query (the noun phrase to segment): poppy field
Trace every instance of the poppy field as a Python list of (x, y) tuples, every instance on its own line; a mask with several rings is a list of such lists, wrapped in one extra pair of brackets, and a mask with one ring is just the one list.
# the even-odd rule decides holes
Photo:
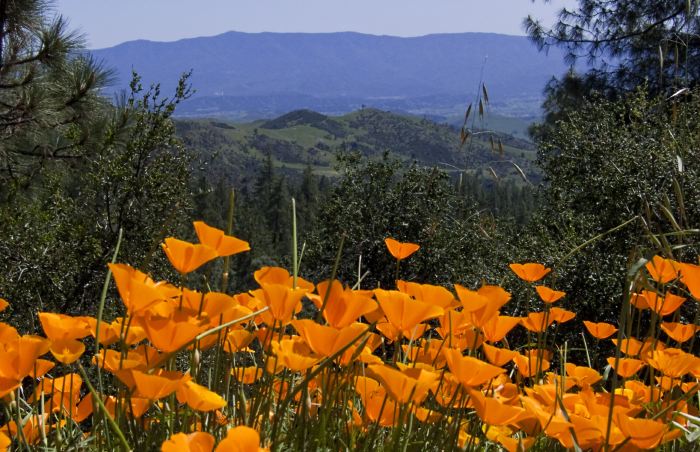
[[(204, 289), (189, 288), (208, 264), (220, 259), (222, 287), (226, 287), (230, 256), (250, 250), (248, 243), (202, 222), (194, 222), (199, 244), (166, 237), (161, 250), (180, 276), (177, 281), (158, 281), (128, 264), (111, 262), (95, 317), (76, 317), (44, 311), (38, 314), (44, 336), (21, 334), (11, 325), (0, 322), (0, 448), (18, 450), (116, 450), (213, 451), (304, 450), (592, 450), (596, 451), (693, 450), (700, 436), (700, 359), (695, 355), (700, 295), (700, 266), (655, 256), (629, 271), (629, 293), (620, 302), (620, 320), (615, 324), (579, 318), (574, 311), (562, 308), (568, 295), (556, 289), (556, 269), (537, 263), (510, 263), (510, 268), (521, 283), (515, 289), (484, 283), (477, 287), (442, 287), (399, 278), (415, 252), (431, 252), (415, 244), (386, 239), (387, 252), (395, 258), (395, 287), (363, 288), (361, 275), (353, 282), (306, 280), (299, 273), (296, 255), (292, 270), (265, 266), (254, 273), (257, 289), (235, 294), (218, 292), (205, 277)], [(562, 338), (564, 330), (578, 335), (585, 347), (574, 353)], [(530, 306), (525, 317), (506, 315), (515, 299)], [(23, 300), (0, 300), (0, 310)], [(119, 297), (107, 296), (113, 286)]]

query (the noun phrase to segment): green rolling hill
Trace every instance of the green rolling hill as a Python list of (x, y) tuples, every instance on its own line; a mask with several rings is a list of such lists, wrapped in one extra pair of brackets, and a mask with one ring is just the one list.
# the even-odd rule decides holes
[(476, 131), (464, 145), (460, 146), (459, 130), (452, 125), (435, 123), (427, 119), (370, 109), (363, 109), (341, 116), (328, 116), (308, 110), (297, 110), (271, 120), (261, 120), (245, 123), (238, 123), (212, 119), (180, 120), (176, 122), (178, 134), (185, 144), (197, 156), (200, 168), (211, 181), (222, 180), (232, 183), (242, 182), (257, 169), (269, 154), (276, 167), (292, 176), (310, 166), (316, 174), (331, 176), (335, 173), (334, 165), (339, 151), (356, 151), (369, 158), (380, 158), (387, 151), (395, 158), (456, 173), (462, 170), (494, 180), (517, 180), (521, 183), (537, 183), (540, 179), (540, 173), (535, 163), (536, 153), (534, 146), (526, 140), (498, 132)]

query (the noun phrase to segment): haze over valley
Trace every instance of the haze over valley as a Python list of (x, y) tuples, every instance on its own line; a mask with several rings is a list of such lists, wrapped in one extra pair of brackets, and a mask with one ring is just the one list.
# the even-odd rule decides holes
[(491, 111), (496, 115), (529, 119), (538, 117), (544, 85), (554, 76), (559, 76), (567, 70), (561, 51), (540, 52), (526, 37), (483, 33), (437, 34), (411, 38), (350, 33), (251, 33), (229, 32), (215, 36), (186, 39), (172, 42), (132, 41), (92, 52), (95, 57), (116, 70), (117, 83), (109, 89), (115, 91), (127, 88), (132, 68), (142, 76), (145, 84), (158, 81), (166, 93), (174, 90), (178, 74), (192, 70), (191, 82), (197, 93), (177, 108), (177, 115), (193, 117), (223, 117), (236, 120), (250, 120), (275, 117), (297, 109), (308, 109), (331, 115), (339, 115), (367, 107), (426, 116), (437, 121), (452, 121), (463, 114), (467, 104), (473, 101), (482, 81), (487, 87), (491, 100)]

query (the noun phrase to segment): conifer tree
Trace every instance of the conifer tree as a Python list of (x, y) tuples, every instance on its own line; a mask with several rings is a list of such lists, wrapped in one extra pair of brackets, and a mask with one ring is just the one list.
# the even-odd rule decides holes
[(19, 188), (28, 186), (42, 168), (51, 161), (79, 159), (94, 140), (102, 138), (94, 133), (105, 116), (105, 102), (99, 95), (99, 89), (110, 81), (110, 71), (105, 70), (89, 56), (81, 52), (84, 42), (81, 36), (68, 30), (67, 21), (60, 16), (51, 17), (50, 3), (40, 0), (0, 0), (0, 194), (6, 198)]
[[(546, 100), (543, 106), (546, 114), (545, 123), (552, 124), (577, 106), (581, 100), (599, 95), (613, 101), (643, 85), (651, 97), (661, 94), (669, 96), (681, 89), (694, 87), (700, 79), (700, 2), (696, 0), (578, 0), (577, 6), (562, 10), (556, 23), (548, 27), (530, 16), (523, 23), (530, 38), (542, 49), (553, 47), (563, 48), (570, 63), (580, 62), (577, 69), (586, 68), (581, 72), (573, 69), (558, 79), (553, 79), (546, 88)], [(541, 128), (532, 130), (536, 138), (547, 131)]]

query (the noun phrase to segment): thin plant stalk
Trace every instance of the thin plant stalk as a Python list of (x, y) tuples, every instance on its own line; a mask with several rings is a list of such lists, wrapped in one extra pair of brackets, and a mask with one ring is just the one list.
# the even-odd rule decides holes
[[(235, 197), (235, 191), (232, 187), (229, 194), (228, 206), (228, 210), (226, 230), (226, 235), (232, 235), (234, 213)], [(230, 265), (230, 256), (225, 256), (223, 259), (223, 268), (221, 284), (221, 291), (225, 294), (228, 288)]]
[(293, 289), (297, 289), (297, 281), (299, 272), (298, 261), (298, 254), (297, 231), (296, 201), (293, 197), (291, 201), (292, 203), (292, 255), (293, 277)]
[(125, 451), (131, 451), (131, 448), (118, 425), (107, 410), (101, 399), (101, 395), (96, 392), (95, 389), (90, 382), (86, 372), (81, 363), (78, 363), (79, 370), (89, 391), (92, 395), (93, 399), (96, 403), (107, 420), (114, 433), (115, 433), (121, 444), (122, 449)]

